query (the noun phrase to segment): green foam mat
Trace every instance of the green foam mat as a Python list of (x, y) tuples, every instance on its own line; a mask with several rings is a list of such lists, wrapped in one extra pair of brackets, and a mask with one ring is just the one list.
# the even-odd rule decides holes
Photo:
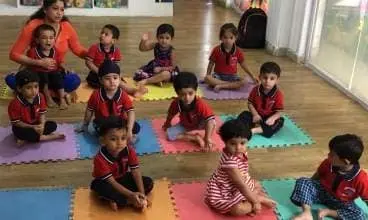
[[(314, 143), (311, 137), (292, 120), (287, 115), (283, 115), (284, 119), (285, 119), (283, 128), (279, 129), (281, 130), (275, 134), (270, 138), (266, 138), (261, 135), (254, 135), (248, 144), (248, 149), (257, 148), (265, 148), (284, 147), (288, 147), (294, 145), (309, 145)], [(222, 115), (220, 117), (222, 121), (226, 121), (237, 117), (233, 115)]]
[[(269, 196), (277, 202), (276, 210), (278, 215), (279, 219), (283, 220), (287, 220), (292, 219), (292, 217), (300, 213), (302, 209), (298, 207), (291, 202), (290, 197), (294, 188), (295, 183), (295, 179), (272, 179), (270, 180), (264, 180), (260, 182), (264, 188)], [(325, 206), (318, 204), (312, 206), (312, 210), (314, 219), (318, 219), (318, 209), (322, 208), (326, 208)], [(355, 201), (358, 206), (364, 210), (364, 212), (368, 214), (368, 208), (366, 204), (360, 198)], [(326, 219), (332, 219), (332, 218), (323, 218)]]

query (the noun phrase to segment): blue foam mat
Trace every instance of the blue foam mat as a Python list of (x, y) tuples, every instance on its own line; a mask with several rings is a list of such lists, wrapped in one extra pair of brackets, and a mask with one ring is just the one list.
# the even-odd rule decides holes
[[(285, 119), (283, 128), (279, 129), (281, 130), (275, 134), (270, 138), (266, 138), (261, 135), (254, 135), (248, 144), (248, 148), (252, 149), (253, 148), (263, 148), (284, 147), (288, 147), (294, 145), (306, 145), (313, 144), (314, 142), (309, 135), (307, 135), (305, 131), (299, 127), (291, 120), (289, 116), (283, 114), (284, 119)], [(237, 116), (231, 115), (221, 115), (220, 118), (224, 121), (235, 118)]]
[[(295, 183), (295, 179), (272, 179), (270, 180), (265, 180), (261, 181), (262, 186), (263, 186), (269, 196), (277, 202), (276, 210), (280, 220), (287, 220), (292, 219), (292, 217), (300, 213), (302, 209), (298, 207), (291, 202), (290, 197), (294, 188)], [(318, 219), (318, 209), (322, 208), (326, 208), (325, 206), (318, 204), (312, 206), (312, 210), (314, 219)], [(364, 201), (358, 199), (354, 202), (356, 202), (358, 206), (364, 210), (364, 212), (368, 214), (368, 208)], [(332, 220), (332, 218), (323, 218), (326, 219)]]
[(72, 189), (68, 188), (47, 188), (43, 189), (26, 189), (6, 190), (0, 191), (0, 219), (9, 220), (66, 220), (70, 218), (70, 210), (72, 195)]
[[(137, 121), (141, 128), (140, 132), (138, 133), (138, 137), (137, 141), (134, 146), (136, 151), (138, 155), (149, 154), (160, 152), (160, 146), (152, 127), (150, 120), (142, 119)], [(97, 135), (92, 125), (89, 125), (89, 133), (81, 133), (77, 134), (77, 143), (79, 151), (79, 156), (81, 159), (92, 158), (96, 155), (100, 147)], [(80, 126), (79, 124), (75, 126)]]

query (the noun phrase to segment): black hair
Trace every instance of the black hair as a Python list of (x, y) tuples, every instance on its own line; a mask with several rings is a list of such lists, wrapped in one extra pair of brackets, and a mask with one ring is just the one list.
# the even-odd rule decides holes
[[(50, 7), (55, 3), (59, 1), (61, 1), (65, 4), (63, 5), (66, 6), (66, 1), (64, 0), (43, 0), (43, 4), (35, 13), (30, 16), (27, 22), (27, 23), (31, 21), (31, 20), (38, 19), (44, 19), (46, 15), (44, 11), (46, 9)], [(64, 15), (61, 21), (68, 21), (68, 18)]]
[(19, 71), (15, 76), (16, 86), (21, 88), (22, 87), (27, 84), (33, 82), (39, 82), (40, 79), (39, 78), (38, 74), (37, 74), (26, 69)]
[(352, 164), (357, 164), (364, 150), (364, 146), (362, 141), (361, 138), (356, 135), (352, 134), (342, 134), (344, 135), (339, 135), (332, 138), (329, 143), (329, 149), (337, 154), (339, 158), (349, 160)]
[(104, 26), (103, 29), (105, 28), (110, 30), (112, 33), (113, 40), (114, 39), (119, 39), (120, 35), (120, 31), (119, 30), (116, 26), (111, 24), (108, 24)]
[(238, 31), (236, 27), (233, 23), (227, 23), (223, 25), (222, 24), (220, 31), (219, 37), (220, 39), (224, 36), (225, 32), (230, 32), (236, 37), (238, 35)]
[(54, 34), (54, 36), (56, 36), (56, 32), (54, 28), (51, 26), (47, 24), (42, 24), (38, 26), (33, 32), (33, 39), (35, 40), (39, 38), (41, 34), (41, 32), (46, 31), (48, 30), (53, 32)]
[(108, 133), (109, 130), (114, 129), (127, 129), (127, 122), (120, 117), (118, 116), (109, 116), (105, 118), (103, 119), (105, 120), (101, 120), (101, 124), (99, 130), (98, 130), (99, 132), (98, 133), (100, 137), (103, 136)]
[(105, 59), (101, 65), (99, 66), (98, 73), (98, 77), (101, 78), (106, 75), (110, 73), (115, 73), (119, 75), (120, 75), (121, 71), (119, 65), (115, 62), (109, 59)]
[(277, 63), (273, 62), (267, 62), (263, 63), (260, 69), (260, 75), (266, 74), (273, 73), (277, 75), (277, 77), (280, 77), (281, 73), (281, 69), (279, 65)]
[(156, 33), (156, 37), (159, 37), (159, 35), (164, 34), (166, 33), (170, 35), (172, 39), (174, 36), (174, 27), (172, 25), (168, 24), (164, 23), (166, 24), (161, 24), (157, 29)]
[(174, 79), (173, 84), (174, 88), (177, 94), (181, 89), (186, 88), (191, 88), (195, 90), (196, 91), (198, 87), (198, 82), (197, 78), (195, 74), (190, 72), (180, 72)]
[(221, 139), (225, 142), (233, 138), (239, 138), (237, 137), (243, 138), (247, 138), (245, 139), (250, 140), (252, 136), (251, 130), (250, 130), (249, 126), (248, 126), (240, 120), (236, 119), (233, 119), (226, 121), (220, 128), (219, 132)]

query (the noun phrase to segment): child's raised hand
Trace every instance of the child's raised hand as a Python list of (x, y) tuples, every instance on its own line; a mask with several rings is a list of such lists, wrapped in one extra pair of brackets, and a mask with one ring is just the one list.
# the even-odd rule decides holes
[(150, 39), (152, 39), (152, 33), (150, 32), (145, 33), (143, 34), (141, 39), (142, 41), (146, 41)]

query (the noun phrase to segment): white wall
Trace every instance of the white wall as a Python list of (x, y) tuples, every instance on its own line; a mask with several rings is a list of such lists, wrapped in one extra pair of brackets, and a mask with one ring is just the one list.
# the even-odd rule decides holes
[[(95, 8), (91, 9), (69, 8), (65, 11), (67, 15), (88, 16), (156, 16), (173, 16), (173, 3), (156, 3), (155, 0), (128, 0), (128, 8), (125, 7), (116, 9), (111, 9)], [(39, 7), (24, 7), (16, 8), (15, 5), (10, 5), (9, 3), (13, 3), (17, 0), (0, 0), (0, 15), (23, 15), (27, 16), (33, 13)]]

